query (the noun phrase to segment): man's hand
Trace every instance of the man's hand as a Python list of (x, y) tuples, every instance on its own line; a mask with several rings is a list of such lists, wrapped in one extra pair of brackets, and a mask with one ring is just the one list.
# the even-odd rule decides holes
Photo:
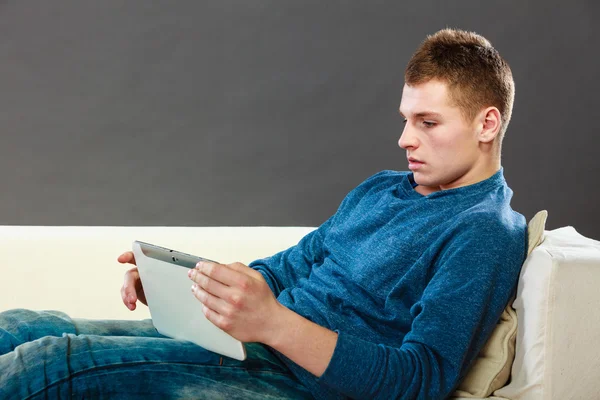
[[(136, 309), (136, 302), (138, 300), (145, 305), (147, 304), (141, 281), (137, 267), (134, 267), (126, 272), (124, 278), (124, 283), (121, 289), (121, 294), (123, 302), (127, 308), (133, 311)], [(135, 258), (133, 252), (129, 251), (122, 254), (118, 257), (117, 261), (123, 264), (129, 264), (136, 265)]]
[(337, 342), (337, 333), (320, 326), (299, 315), (280, 304), (274, 296), (262, 274), (241, 263), (235, 263), (226, 265), (208, 262), (200, 262), (195, 269), (190, 270), (189, 275), (193, 282), (192, 290), (198, 300), (203, 303), (203, 311), (207, 318), (217, 326), (242, 342), (259, 342), (273, 347), (304, 368), (318, 377), (322, 375), (330, 361)]
[(277, 316), (288, 310), (278, 302), (262, 275), (258, 272), (241, 263), (235, 263), (227, 265), (209, 262), (201, 262), (187, 274), (193, 282), (192, 290), (196, 298), (203, 303), (203, 311), (206, 317), (218, 327), (242, 342), (259, 342), (268, 344), (270, 338), (275, 336), (277, 323), (282, 320)]

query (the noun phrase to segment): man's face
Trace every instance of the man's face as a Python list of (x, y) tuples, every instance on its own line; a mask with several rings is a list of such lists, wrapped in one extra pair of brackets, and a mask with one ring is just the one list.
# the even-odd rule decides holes
[(405, 121), (404, 129), (399, 141), (399, 146), (406, 150), (409, 168), (413, 172), (416, 183), (434, 190), (444, 190), (472, 184), (481, 180), (478, 175), (480, 156), (477, 124), (473, 122), (469, 123), (464, 119), (459, 108), (450, 104), (448, 89), (446, 84), (436, 80), (432, 80), (416, 86), (405, 85), (399, 110)]

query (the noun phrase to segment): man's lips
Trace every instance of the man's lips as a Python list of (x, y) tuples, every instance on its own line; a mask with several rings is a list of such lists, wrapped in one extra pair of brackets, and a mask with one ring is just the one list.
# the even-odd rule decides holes
[(409, 157), (408, 160), (408, 168), (413, 171), (416, 170), (420, 169), (424, 164), (425, 163), (421, 161), (412, 157)]

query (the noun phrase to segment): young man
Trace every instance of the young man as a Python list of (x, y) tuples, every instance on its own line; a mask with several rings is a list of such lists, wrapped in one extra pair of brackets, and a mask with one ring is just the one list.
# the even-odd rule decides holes
[[(56, 395), (97, 396), (201, 398), (266, 398), (270, 396), (329, 399), (356, 398), (442, 399), (451, 394), (484, 344), (515, 289), (526, 250), (526, 226), (524, 218), (510, 208), (511, 191), (506, 184), (500, 162), (502, 140), (511, 115), (515, 87), (509, 67), (487, 40), (473, 33), (447, 29), (427, 38), (409, 62), (399, 111), (406, 123), (398, 144), (405, 150), (411, 172), (382, 171), (366, 180), (346, 196), (335, 215), (291, 248), (247, 265), (202, 263), (189, 273), (192, 289), (209, 320), (241, 341), (250, 342), (247, 361), (240, 362), (217, 356), (195, 345), (160, 337), (148, 321), (120, 323), (74, 320), (59, 312), (42, 314), (20, 310), (1, 314), (0, 398)], [(136, 268), (127, 272), (122, 293), (124, 304), (134, 310), (137, 300), (146, 302)], [(121, 263), (136, 263), (129, 251), (118, 258)]]

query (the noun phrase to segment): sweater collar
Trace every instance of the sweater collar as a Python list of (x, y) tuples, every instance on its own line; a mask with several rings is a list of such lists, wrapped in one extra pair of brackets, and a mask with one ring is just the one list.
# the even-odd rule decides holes
[(412, 172), (407, 173), (406, 178), (402, 180), (401, 188), (410, 198), (434, 198), (446, 196), (448, 195), (459, 194), (467, 195), (471, 193), (480, 193), (489, 191), (497, 187), (507, 185), (503, 173), (503, 167), (500, 167), (500, 169), (490, 177), (486, 179), (470, 185), (463, 186), (456, 188), (438, 191), (425, 196), (415, 191), (415, 187), (419, 185), (414, 181), (414, 176)]

